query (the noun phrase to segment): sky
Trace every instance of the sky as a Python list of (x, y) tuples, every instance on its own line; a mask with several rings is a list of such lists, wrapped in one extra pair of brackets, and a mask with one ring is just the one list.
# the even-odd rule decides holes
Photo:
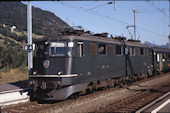
[[(133, 36), (134, 32), (134, 28), (132, 27), (127, 28), (127, 26), (133, 26), (134, 24), (134, 14), (133, 10), (136, 10), (136, 23), (137, 29), (136, 38), (140, 40), (143, 44), (146, 41), (148, 41), (155, 44), (161, 45), (165, 44), (169, 42), (168, 37), (168, 36), (170, 32), (168, 25), (170, 20), (169, 15), (169, 1), (118, 1), (120, 0), (116, 1), (116, 10), (114, 9), (115, 7), (114, 3), (110, 4), (107, 3), (112, 2), (114, 1), (58, 1), (32, 1), (32, 6), (48, 11), (53, 12), (53, 13), (71, 26), (82, 26), (85, 30), (89, 30), (93, 32), (94, 33), (99, 33), (108, 32), (108, 33), (113, 35), (114, 36), (124, 36), (128, 38), (126, 39), (130, 39), (132, 35)], [(27, 4), (27, 1), (22, 3)]]

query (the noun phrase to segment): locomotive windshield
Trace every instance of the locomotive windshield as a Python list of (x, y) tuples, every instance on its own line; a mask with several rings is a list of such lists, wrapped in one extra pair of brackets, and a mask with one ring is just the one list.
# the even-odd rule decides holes
[(46, 42), (45, 43), (43, 42), (41, 43), (37, 43), (35, 46), (34, 56), (42, 57), (43, 56), (49, 56), (47, 55), (54, 56), (63, 56), (67, 55), (71, 56), (73, 54), (73, 50), (74, 44), (73, 42), (50, 42), (52, 43)]
[(72, 42), (67, 43), (65, 42), (51, 42), (50, 49), (50, 55), (53, 56), (59, 56), (57, 55), (62, 56), (67, 54), (70, 55), (72, 54), (72, 50), (74, 43)]
[(52, 57), (54, 55), (65, 55), (67, 51), (67, 44), (63, 42), (52, 42), (51, 45), (50, 50), (51, 48), (51, 53)]

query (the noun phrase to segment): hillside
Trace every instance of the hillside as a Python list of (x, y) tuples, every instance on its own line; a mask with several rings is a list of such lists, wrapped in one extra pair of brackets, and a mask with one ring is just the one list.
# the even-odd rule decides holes
[[(13, 81), (8, 81), (8, 79), (16, 81), (19, 80), (25, 79), (27, 75), (27, 70), (25, 70), (25, 69), (27, 65), (27, 52), (22, 49), (23, 45), (27, 42), (27, 6), (24, 4), (20, 2), (0, 2), (0, 82), (11, 82)], [(44, 36), (52, 36), (57, 35), (60, 30), (62, 30), (70, 26), (58, 17), (55, 14), (48, 11), (45, 11), (38, 8), (32, 7), (32, 8), (33, 16), (32, 14), (33, 22), (33, 41)], [(13, 25), (14, 29), (12, 31), (11, 28)], [(17, 75), (14, 73), (18, 73)], [(25, 75), (22, 73), (26, 73)]]
[[(48, 11), (40, 10), (42, 9), (38, 8), (32, 7), (32, 11), (33, 25), (33, 33), (40, 35), (44, 35), (47, 36), (51, 35), (55, 35), (62, 29), (69, 27), (67, 23), (66, 23), (62, 20), (59, 17), (55, 16), (55, 14)], [(17, 29), (15, 30), (22, 31), (26, 31), (27, 29), (27, 6), (24, 4), (20, 2), (0, 2), (0, 24), (4, 24), (8, 26), (16, 26)]]

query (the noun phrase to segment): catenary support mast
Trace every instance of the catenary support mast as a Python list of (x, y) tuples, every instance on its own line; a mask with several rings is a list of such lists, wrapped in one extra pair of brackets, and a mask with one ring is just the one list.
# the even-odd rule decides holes
[(133, 10), (134, 14), (134, 40), (136, 40), (136, 10)]
[(170, 48), (170, 0), (169, 1), (169, 37), (168, 35), (169, 41), (169, 50)]
[(28, 45), (28, 48), (31, 48), (29, 52), (28, 50), (28, 65), (29, 77), (32, 71), (33, 66), (32, 61), (33, 63), (32, 52), (32, 10), (31, 3), (32, 2), (28, 1), (27, 10), (27, 27), (28, 39), (28, 43), (27, 41)]

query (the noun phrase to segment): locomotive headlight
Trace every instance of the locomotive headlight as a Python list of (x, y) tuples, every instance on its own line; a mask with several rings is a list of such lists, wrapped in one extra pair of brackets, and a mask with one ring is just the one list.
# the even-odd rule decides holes
[(64, 73), (61, 71), (56, 74), (61, 75)]
[(46, 45), (50, 42), (45, 42), (45, 46)]
[(74, 43), (73, 42), (69, 42), (68, 45), (68, 47), (74, 47)]
[(38, 73), (35, 71), (34, 70), (33, 75), (36, 75)]

